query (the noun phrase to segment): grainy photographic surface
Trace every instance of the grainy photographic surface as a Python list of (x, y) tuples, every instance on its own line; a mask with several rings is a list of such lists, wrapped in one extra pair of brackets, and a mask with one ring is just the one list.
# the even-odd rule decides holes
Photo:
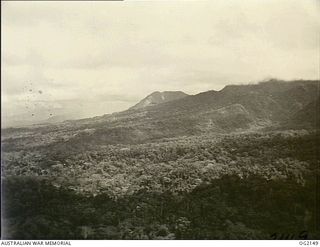
[(189, 240), (216, 239), (236, 240), (245, 239), (320, 239), (319, 198), (319, 48), (320, 8), (317, 0), (249, 1), (195, 1), (39, 2), (2, 2), (1, 32), (2, 90), (1, 168), (2, 172), (1, 239), (121, 239), (156, 240), (185, 239)]

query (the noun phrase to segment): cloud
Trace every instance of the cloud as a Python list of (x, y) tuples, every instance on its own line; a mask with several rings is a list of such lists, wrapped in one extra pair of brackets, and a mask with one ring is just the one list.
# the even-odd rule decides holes
[[(297, 78), (318, 79), (319, 56), (318, 31), (320, 26), (319, 5), (317, 1), (293, 0), (273, 0), (261, 2), (256, 0), (240, 1), (208, 1), (104, 2), (8, 2), (2, 3), (2, 39), (3, 85), (4, 109), (21, 115), (25, 110), (24, 101), (35, 103), (43, 100), (50, 110), (55, 103), (62, 106), (60, 114), (76, 113), (80, 116), (94, 116), (126, 109), (153, 91), (180, 90), (193, 94), (212, 89), (220, 90), (225, 84), (258, 81), (268, 77), (275, 77), (289, 80)], [(44, 107), (33, 108), (40, 113), (46, 111)], [(30, 89), (44, 92), (31, 94)]]

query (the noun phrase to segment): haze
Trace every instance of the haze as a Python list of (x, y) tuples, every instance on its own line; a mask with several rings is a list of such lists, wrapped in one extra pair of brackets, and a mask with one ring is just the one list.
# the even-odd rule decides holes
[(153, 91), (181, 90), (190, 95), (213, 89), (218, 90), (229, 84), (250, 83), (272, 77), (288, 80), (297, 79), (319, 79), (319, 48), (320, 8), (318, 2), (309, 0), (267, 1), (238, 1), (165, 1), (147, 2), (141, 1), (105, 2), (2, 2), (2, 17), (1, 21), (2, 33), (2, 126), (13, 126), (40, 122), (50, 118), (70, 119), (96, 116), (127, 109)]

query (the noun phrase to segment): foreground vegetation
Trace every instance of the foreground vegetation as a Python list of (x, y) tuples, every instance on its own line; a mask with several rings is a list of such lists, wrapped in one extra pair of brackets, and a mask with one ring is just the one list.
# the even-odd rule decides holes
[(84, 146), (80, 151), (79, 146), (64, 144), (28, 150), (22, 149), (4, 153), (3, 179), (4, 209), (4, 237), (10, 239), (184, 239), (314, 239), (320, 237), (319, 224), (319, 193), (317, 189), (320, 174), (318, 150), (319, 144), (319, 132), (283, 131), (275, 132), (189, 137), (162, 140), (157, 142), (134, 145), (126, 145)]

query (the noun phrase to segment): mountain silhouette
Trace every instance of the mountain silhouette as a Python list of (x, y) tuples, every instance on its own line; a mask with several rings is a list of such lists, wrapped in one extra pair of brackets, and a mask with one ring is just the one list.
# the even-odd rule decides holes
[(140, 109), (145, 107), (152, 106), (163, 103), (168, 102), (175, 100), (180, 99), (184, 97), (188, 96), (188, 95), (181, 91), (167, 91), (161, 92), (158, 91), (154, 92), (143, 99), (138, 103), (129, 109)]

